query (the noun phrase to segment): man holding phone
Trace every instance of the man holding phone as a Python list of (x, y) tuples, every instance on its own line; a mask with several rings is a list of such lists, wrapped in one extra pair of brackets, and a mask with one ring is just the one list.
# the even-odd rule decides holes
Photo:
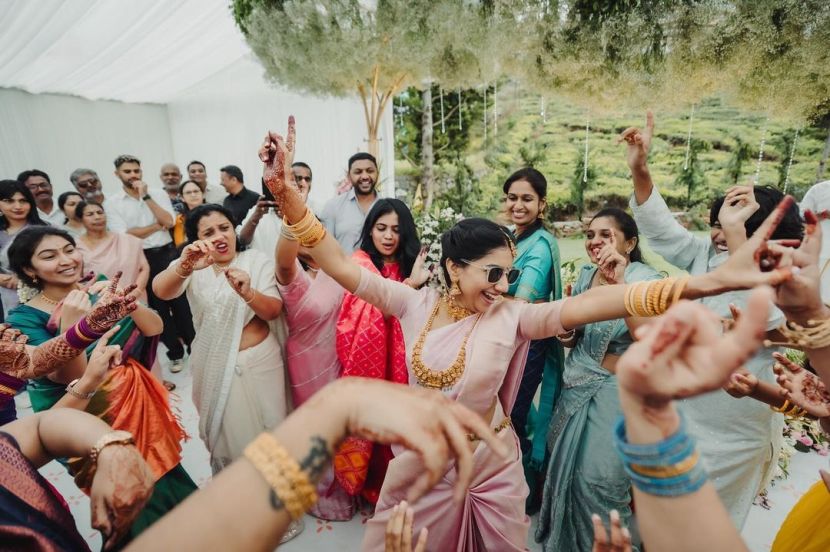
[[(276, 203), (270, 191), (263, 183), (262, 188), (262, 196), (238, 228), (241, 243), (261, 251), (270, 257), (274, 255), (274, 244), (278, 241), (282, 223), (282, 214), (277, 210)], [(305, 162), (295, 162), (292, 166), (292, 170), (296, 184), (301, 194), (307, 198), (310, 191), (312, 180), (312, 170)]]

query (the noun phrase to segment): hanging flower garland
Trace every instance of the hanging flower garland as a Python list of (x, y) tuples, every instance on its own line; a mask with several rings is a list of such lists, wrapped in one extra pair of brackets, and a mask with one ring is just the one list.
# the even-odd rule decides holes
[(689, 163), (691, 150), (691, 142), (693, 122), (695, 109), (695, 104), (692, 104), (689, 119), (689, 124), (687, 138), (687, 143), (683, 170), (685, 171), (688, 170)]
[(790, 173), (793, 162), (796, 146), (801, 128), (800, 126), (796, 129), (791, 146), (786, 172), (783, 193), (787, 195), (790, 179)]
[(762, 135), (760, 143), (759, 152), (754, 180), (754, 185), (759, 185), (761, 167), (763, 159), (767, 133), (769, 121), (769, 117), (767, 117), (764, 123), (762, 130)]

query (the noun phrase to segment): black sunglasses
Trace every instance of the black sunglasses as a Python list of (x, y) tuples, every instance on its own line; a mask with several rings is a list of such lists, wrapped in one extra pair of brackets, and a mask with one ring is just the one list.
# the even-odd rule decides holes
[(495, 284), (499, 282), (506, 273), (508, 284), (513, 284), (518, 280), (521, 274), (521, 270), (517, 268), (511, 268), (507, 269), (499, 266), (482, 266), (465, 259), (460, 259), (461, 262), (484, 271), (487, 273), (487, 279), (488, 283)]

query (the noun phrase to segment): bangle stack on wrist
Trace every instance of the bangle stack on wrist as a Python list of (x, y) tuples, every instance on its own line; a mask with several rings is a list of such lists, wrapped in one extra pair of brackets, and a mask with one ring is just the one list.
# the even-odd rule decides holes
[(783, 346), (792, 348), (816, 350), (830, 346), (830, 318), (822, 320), (810, 320), (803, 326), (794, 322), (786, 321), (777, 329), (788, 341), (780, 343), (764, 340), (764, 347), (779, 346)]
[(312, 248), (319, 244), (326, 237), (326, 230), (322, 223), (319, 221), (310, 209), (306, 208), (305, 214), (296, 224), (292, 225), (288, 223), (286, 218), (283, 219), (283, 226), (295, 236), (302, 246)]
[(99, 333), (92, 330), (86, 320), (86, 318), (84, 317), (66, 331), (65, 336), (66, 341), (73, 349), (84, 349), (103, 335), (103, 333)]
[(624, 418), (620, 417), (616, 425), (614, 434), (615, 444), (626, 471), (635, 487), (645, 493), (658, 496), (680, 496), (692, 493), (701, 488), (708, 480), (706, 472), (701, 464), (694, 440), (686, 431), (683, 419), (676, 433), (660, 442), (649, 444), (631, 444), (627, 442)]
[(297, 238), (285, 224), (284, 223), (281, 227), (281, 235), (285, 240), (292, 241), (297, 241)]
[(625, 308), (629, 316), (646, 317), (659, 316), (666, 312), (671, 306), (679, 301), (683, 291), (689, 282), (689, 277), (682, 278), (665, 278), (658, 280), (638, 282), (627, 286), (624, 299)]
[(269, 432), (263, 432), (245, 448), (244, 455), (264, 478), (285, 507), (292, 519), (298, 519), (317, 502), (318, 496), (314, 486), (298, 464), (279, 443), (275, 437)]

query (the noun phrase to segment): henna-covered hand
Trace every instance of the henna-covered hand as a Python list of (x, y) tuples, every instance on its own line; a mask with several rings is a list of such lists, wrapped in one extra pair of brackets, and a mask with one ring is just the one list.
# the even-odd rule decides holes
[(269, 131), (265, 137), (262, 145), (258, 153), (260, 160), (264, 163), (263, 176), (264, 183), (272, 194), (278, 206), (282, 207), (287, 186), (295, 186), (293, 174), (291, 167), (293, 163), (296, 134), (295, 120), (293, 116), (289, 116), (287, 138), (283, 138), (280, 134)]
[(215, 260), (212, 254), (215, 252), (215, 247), (211, 242), (203, 240), (198, 240), (188, 245), (184, 248), (180, 257), (179, 265), (176, 269), (180, 276), (188, 276), (197, 270), (201, 270), (213, 264)]
[(824, 383), (819, 377), (788, 359), (785, 355), (778, 353), (772, 353), (776, 361), (773, 367), (777, 382), (784, 391), (784, 397), (797, 406), (803, 409), (810, 415), (817, 418), (822, 418), (830, 416), (830, 395)]
[(99, 334), (105, 333), (117, 323), (137, 308), (132, 292), (136, 286), (132, 284), (123, 289), (118, 287), (122, 272), (118, 272), (105, 290), (101, 294), (89, 313), (84, 319), (91, 330)]
[(111, 445), (104, 448), (99, 454), (95, 473), (90, 490), (90, 497), (92, 513), (92, 526), (101, 532), (104, 539), (104, 549), (109, 550), (119, 543), (152, 494), (155, 480), (153, 473), (135, 446), (128, 445)]
[(735, 398), (741, 398), (749, 396), (757, 389), (759, 381), (757, 377), (747, 369), (742, 367), (735, 371), (730, 377), (723, 389), (731, 396)]
[(628, 529), (622, 526), (619, 514), (616, 510), (611, 510), (610, 515), (610, 539), (602, 520), (598, 514), (592, 514), (592, 521), (594, 528), (594, 541), (592, 552), (631, 552), (632, 548), (631, 539), (631, 535)]

